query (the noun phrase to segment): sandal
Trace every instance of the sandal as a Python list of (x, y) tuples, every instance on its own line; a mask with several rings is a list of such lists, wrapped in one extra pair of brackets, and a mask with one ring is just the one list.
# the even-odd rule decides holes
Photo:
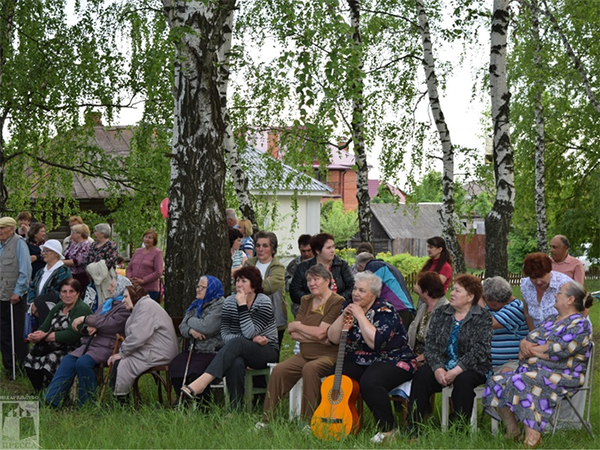
[(197, 393), (188, 385), (183, 385), (181, 389), (181, 391), (186, 397), (190, 399), (195, 400), (199, 398), (199, 394), (195, 394)]

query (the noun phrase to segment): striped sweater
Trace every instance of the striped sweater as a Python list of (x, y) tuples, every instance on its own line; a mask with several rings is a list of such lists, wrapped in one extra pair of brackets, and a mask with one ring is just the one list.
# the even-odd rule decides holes
[(268, 345), (278, 348), (278, 334), (272, 304), (270, 298), (263, 294), (257, 294), (256, 298), (249, 310), (247, 305), (238, 306), (234, 294), (225, 299), (223, 306), (221, 318), (221, 334), (222, 338), (225, 343), (234, 338), (242, 337), (251, 340), (256, 336), (264, 336), (270, 341)]

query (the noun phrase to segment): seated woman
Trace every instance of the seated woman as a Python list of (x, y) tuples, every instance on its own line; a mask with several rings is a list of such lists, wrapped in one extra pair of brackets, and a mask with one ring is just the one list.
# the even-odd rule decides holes
[(308, 269), (307, 274), (308, 284), (311, 294), (302, 298), (301, 305), (296, 320), (288, 324), (288, 330), (292, 338), (300, 343), (300, 352), (283, 362), (276, 365), (271, 375), (263, 408), (263, 421), (257, 424), (257, 428), (263, 427), (270, 419), (281, 399), (302, 377), (303, 383), (303, 389), (301, 407), (301, 417), (304, 421), (309, 422), (317, 405), (321, 383), (321, 378), (329, 374), (335, 363), (338, 348), (329, 344), (326, 335), (328, 327), (339, 317), (344, 298), (332, 292), (329, 286), (331, 281), (331, 274), (323, 265), (315, 265)]
[(58, 286), (60, 301), (49, 313), (44, 322), (38, 330), (28, 335), (26, 339), (34, 344), (26, 358), (24, 365), (28, 376), (35, 391), (40, 391), (48, 386), (63, 357), (79, 345), (81, 336), (78, 330), (71, 327), (73, 322), (76, 317), (92, 314), (90, 308), (80, 299), (81, 287), (78, 281), (71, 277), (62, 281)]
[[(582, 312), (593, 305), (593, 299), (582, 286), (575, 282), (567, 282), (556, 294), (555, 307), (558, 313), (547, 318), (540, 327), (529, 333), (527, 337), (521, 341), (518, 370), (492, 376), (488, 381), (484, 392), (483, 403), (486, 411), (506, 424), (508, 438), (518, 438), (520, 434), (517, 420), (523, 423), (525, 431), (524, 446), (531, 448), (537, 447), (541, 442), (541, 433), (549, 423), (556, 404), (569, 392), (574, 392), (583, 385), (588, 360), (592, 335), (590, 322), (583, 316)], [(497, 418), (495, 407), (500, 416)]]
[(162, 276), (164, 264), (162, 251), (156, 246), (158, 242), (158, 234), (154, 229), (149, 229), (144, 232), (143, 239), (144, 247), (136, 250), (129, 263), (126, 269), (126, 275), (134, 285), (139, 285), (145, 289), (153, 300), (159, 301), (160, 289), (160, 277)]
[[(72, 274), (70, 270), (63, 262), (62, 247), (58, 240), (51, 239), (40, 246), (45, 265), (42, 269), (38, 271), (35, 277), (33, 277), (29, 287), (28, 296), (28, 303), (31, 304), (35, 298), (41, 295), (49, 294), (45, 296), (46, 301), (51, 301), (58, 302), (59, 296), (59, 289), (58, 287), (63, 280), (72, 278)], [(80, 292), (84, 292), (80, 287)]]
[(271, 300), (266, 295), (262, 294), (262, 281), (260, 272), (257, 268), (250, 266), (239, 268), (235, 275), (237, 293), (228, 297), (224, 302), (221, 319), (221, 336), (225, 344), (202, 375), (189, 385), (184, 385), (181, 390), (188, 398), (198, 398), (215, 379), (221, 379), (226, 375), (226, 382), (232, 407), (241, 409), (244, 392), (244, 381), (247, 366), (253, 369), (265, 369), (268, 363), (276, 362), (278, 358), (277, 330)]
[(94, 396), (98, 388), (96, 378), (95, 369), (97, 365), (107, 361), (114, 348), (117, 333), (124, 335), (125, 321), (130, 317), (130, 312), (122, 302), (124, 290), (132, 284), (126, 277), (118, 276), (113, 278), (108, 290), (111, 296), (103, 305), (102, 309), (97, 310), (93, 315), (81, 316), (74, 319), (72, 324), (73, 328), (82, 327), (87, 331), (88, 337), (84, 338), (81, 346), (64, 357), (44, 395), (45, 402), (54, 406), (59, 407), (68, 394), (70, 388), (76, 376), (78, 377), (78, 405), (81, 406)]
[(116, 363), (116, 381), (114, 391), (118, 401), (124, 403), (128, 400), (128, 394), (135, 380), (148, 369), (160, 365), (169, 364), (178, 353), (178, 342), (172, 320), (163, 308), (147, 294), (144, 288), (133, 285), (126, 288), (123, 298), (123, 304), (132, 313), (125, 324), (125, 340), (121, 346), (119, 352), (111, 356), (108, 360), (108, 364)]
[(573, 281), (570, 277), (559, 272), (552, 271), (552, 260), (546, 253), (530, 253), (525, 259), (523, 265), (523, 271), (526, 277), (521, 280), (521, 288), (525, 317), (530, 331), (540, 327), (544, 323), (546, 318), (557, 313), (557, 311), (554, 306), (555, 302), (555, 296), (564, 284)]
[(246, 264), (255, 267), (259, 269), (262, 277), (262, 292), (270, 298), (272, 302), (278, 333), (278, 344), (280, 348), (288, 321), (288, 308), (283, 293), (285, 278), (285, 267), (281, 263), (276, 256), (278, 245), (278, 239), (274, 232), (259, 231), (256, 235), (256, 252), (257, 256), (249, 259)]
[(345, 302), (343, 312), (329, 328), (327, 334), (329, 341), (334, 344), (339, 344), (342, 328), (346, 316), (353, 316), (353, 325), (348, 332), (346, 351), (343, 366), (343, 374), (359, 382), (361, 395), (373, 413), (379, 431), (370, 441), (380, 443), (397, 433), (390, 398), (388, 392), (400, 384), (411, 379), (416, 368), (415, 356), (409, 346), (407, 336), (399, 315), (392, 305), (379, 298), (382, 286), (382, 280), (373, 273), (366, 271), (356, 275), (351, 301)]
[(448, 301), (444, 295), (445, 290), (444, 285), (439, 275), (435, 272), (424, 272), (419, 274), (414, 290), (421, 301), (414, 320), (411, 323), (408, 330), (408, 341), (416, 356), (417, 362), (419, 366), (425, 363), (425, 359), (424, 350), (425, 342), (431, 318), (436, 310), (448, 304)]
[(431, 271), (438, 273), (444, 285), (444, 294), (445, 294), (453, 277), (453, 267), (452, 269), (453, 260), (451, 255), (446, 246), (445, 240), (441, 236), (436, 236), (431, 238), (427, 239), (427, 253), (429, 258), (421, 270), (420, 273)]
[(420, 367), (414, 375), (409, 402), (409, 433), (418, 432), (417, 424), (422, 424), (425, 418), (431, 411), (430, 397), (435, 392), (440, 392), (445, 386), (453, 386), (452, 399), (455, 416), (461, 420), (467, 420), (471, 415), (475, 394), (473, 389), (486, 382), (486, 375), (491, 372), (491, 342), (493, 334), (491, 314), (477, 304), (483, 292), (481, 282), (476, 276), (463, 274), (455, 279), (449, 304), (439, 308), (435, 311), (429, 325), (430, 332), (426, 336), (424, 353), (426, 363)]
[[(215, 356), (217, 352), (223, 345), (220, 333), (221, 321), (221, 315), (224, 299), (224, 293), (221, 281), (215, 277), (209, 275), (200, 277), (196, 291), (196, 299), (189, 307), (179, 327), (182, 336), (187, 339), (191, 339), (193, 346), (193, 352), (188, 364), (188, 351), (178, 354), (170, 365), (170, 375), (175, 392), (179, 395), (181, 387), (187, 381), (184, 377), (187, 369), (187, 379), (195, 379), (202, 375)], [(207, 399), (208, 389), (203, 392), (203, 399)]]

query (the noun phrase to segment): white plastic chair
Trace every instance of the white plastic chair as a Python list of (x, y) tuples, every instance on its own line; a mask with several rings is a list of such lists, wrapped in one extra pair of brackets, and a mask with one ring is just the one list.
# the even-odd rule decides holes
[[(584, 385), (580, 388), (574, 394), (568, 393), (561, 402), (558, 403), (553, 415), (553, 436), (556, 430), (559, 417), (562, 405), (566, 402), (573, 411), (580, 422), (586, 429), (592, 438), (593, 436), (590, 419), (592, 397), (593, 375), (595, 348), (592, 341), (590, 344), (590, 355), (585, 375)], [(577, 401), (577, 397), (582, 398), (582, 401)]]
[[(451, 395), (453, 390), (453, 386), (449, 386), (442, 389), (442, 410), (441, 425), (442, 431), (447, 431), (448, 427), (449, 419), (449, 412), (450, 408), (449, 406)], [(471, 430), (472, 432), (477, 431), (478, 427), (477, 423), (478, 403), (478, 399), (481, 399), (484, 390), (484, 386), (480, 386), (474, 389), (475, 395), (473, 402), (473, 408), (470, 420)], [(493, 428), (493, 422), (492, 425)]]

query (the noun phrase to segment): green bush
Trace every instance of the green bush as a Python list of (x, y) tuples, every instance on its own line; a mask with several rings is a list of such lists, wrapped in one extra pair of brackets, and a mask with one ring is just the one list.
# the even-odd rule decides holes
[(323, 233), (331, 233), (334, 237), (335, 243), (337, 248), (345, 247), (348, 241), (354, 237), (359, 230), (358, 221), (358, 214), (354, 211), (345, 212), (343, 203), (340, 199), (335, 201), (330, 201), (324, 204), (321, 210), (320, 226)]
[[(400, 270), (403, 275), (406, 276), (412, 273), (419, 272), (429, 257), (415, 257), (407, 253), (393, 255), (389, 252), (382, 252), (377, 254), (376, 258), (391, 264)], [(336, 250), (336, 255), (345, 260), (352, 266), (355, 262), (356, 256), (356, 249), (350, 248), (344, 249)]]

